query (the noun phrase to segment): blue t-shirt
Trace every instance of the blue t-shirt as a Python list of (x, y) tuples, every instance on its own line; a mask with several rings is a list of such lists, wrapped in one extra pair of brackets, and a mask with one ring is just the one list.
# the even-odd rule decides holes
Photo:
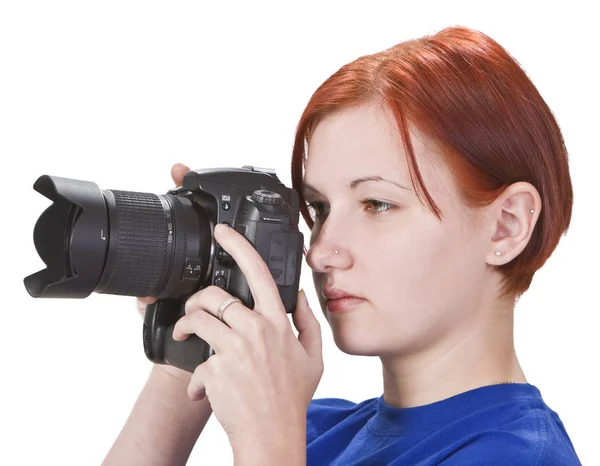
[(311, 401), (307, 413), (307, 466), (351, 466), (356, 465), (431, 466), (441, 464), (445, 466), (562, 466), (581, 465), (570, 439), (558, 415), (545, 404), (537, 387), (527, 383), (491, 385), (474, 389), (431, 404), (408, 408), (396, 408), (384, 403), (383, 396), (356, 403), (336, 398), (315, 399)]

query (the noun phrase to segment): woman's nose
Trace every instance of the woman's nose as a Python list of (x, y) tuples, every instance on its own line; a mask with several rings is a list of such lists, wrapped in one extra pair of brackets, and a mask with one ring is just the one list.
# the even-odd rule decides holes
[(334, 240), (332, 236), (323, 236), (322, 232), (310, 246), (307, 253), (306, 258), (307, 263), (312, 270), (316, 272), (325, 272), (327, 267), (337, 267), (339, 268), (347, 266), (349, 259), (347, 251), (345, 247), (341, 246), (341, 241)]

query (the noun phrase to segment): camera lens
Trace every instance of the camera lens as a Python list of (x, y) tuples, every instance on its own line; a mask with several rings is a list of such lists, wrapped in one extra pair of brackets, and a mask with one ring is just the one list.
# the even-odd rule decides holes
[[(197, 207), (185, 196), (168, 194), (164, 195), (116, 190), (102, 190), (94, 183), (44, 175), (35, 182), (34, 189), (52, 200), (53, 204), (40, 216), (34, 230), (34, 244), (47, 268), (25, 278), (24, 283), (29, 293), (36, 297), (84, 298), (92, 292), (133, 296), (152, 296), (160, 299), (177, 298), (194, 291), (205, 278), (212, 238), (208, 216), (205, 210)], [(192, 261), (197, 271), (192, 277), (184, 275), (184, 268)]]

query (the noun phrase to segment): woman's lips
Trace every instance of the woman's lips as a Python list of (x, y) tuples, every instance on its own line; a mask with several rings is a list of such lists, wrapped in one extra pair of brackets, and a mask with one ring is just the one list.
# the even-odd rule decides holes
[(343, 297), (345, 298), (331, 299), (327, 300), (327, 310), (332, 313), (335, 312), (348, 311), (354, 309), (365, 301), (364, 299), (355, 297)]

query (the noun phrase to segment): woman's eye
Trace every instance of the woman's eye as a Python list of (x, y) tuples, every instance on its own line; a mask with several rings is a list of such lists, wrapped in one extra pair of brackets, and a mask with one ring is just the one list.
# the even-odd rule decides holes
[(321, 211), (322, 207), (324, 204), (320, 202), (312, 202), (307, 204), (308, 209), (311, 213), (311, 217), (313, 217), (313, 212), (315, 213), (318, 218), (322, 215), (323, 215)]
[[(362, 205), (367, 206), (367, 211), (374, 216), (378, 216), (388, 211), (393, 210), (397, 207), (393, 204), (373, 199), (367, 199), (361, 202)], [(310, 211), (315, 213), (317, 217), (321, 216), (326, 215), (324, 211), (326, 204), (319, 202), (312, 202), (307, 204)]]
[(362, 202), (363, 205), (368, 205), (374, 208), (369, 210), (375, 214), (380, 214), (386, 211), (391, 210), (396, 207), (394, 205), (386, 202), (380, 201), (373, 199), (368, 199)]

